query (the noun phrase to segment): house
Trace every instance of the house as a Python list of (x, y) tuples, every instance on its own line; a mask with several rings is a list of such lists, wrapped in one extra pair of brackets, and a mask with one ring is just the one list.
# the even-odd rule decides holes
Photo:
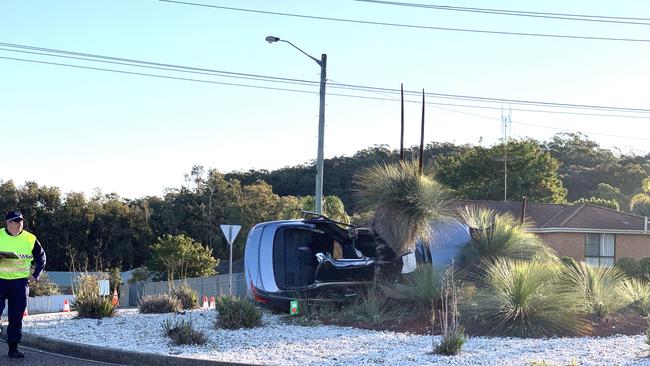
[(509, 213), (519, 220), (523, 217), (523, 221), (528, 225), (527, 230), (540, 236), (544, 242), (556, 251), (558, 255), (571, 257), (591, 264), (611, 266), (619, 259), (623, 257), (629, 257), (638, 261), (643, 258), (650, 257), (650, 232), (648, 226), (648, 218), (594, 205), (586, 204), (570, 205), (566, 204), (528, 203), (524, 206), (521, 202), (475, 201), (455, 201), (458, 207), (467, 206), (492, 209), (498, 213)]

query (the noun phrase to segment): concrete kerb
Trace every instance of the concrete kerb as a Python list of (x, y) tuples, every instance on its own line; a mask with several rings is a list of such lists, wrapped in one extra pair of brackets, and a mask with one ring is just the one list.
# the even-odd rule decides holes
[[(187, 366), (258, 366), (253, 364), (187, 358), (157, 354), (122, 350), (112, 348), (76, 343), (54, 339), (23, 332), (21, 344), (27, 346), (53, 353), (85, 359), (127, 365), (141, 365), (164, 366), (172, 365)], [(6, 325), (2, 325), (2, 338), (6, 340)]]

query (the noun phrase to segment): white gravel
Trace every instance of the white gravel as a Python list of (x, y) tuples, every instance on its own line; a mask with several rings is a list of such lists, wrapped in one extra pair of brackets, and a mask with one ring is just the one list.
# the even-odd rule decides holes
[[(24, 331), (30, 333), (62, 340), (133, 351), (173, 355), (181, 357), (279, 365), (469, 365), (528, 365), (533, 361), (545, 360), (551, 365), (567, 365), (573, 358), (583, 365), (650, 365), (650, 347), (644, 343), (645, 336), (626, 336), (538, 339), (492, 338), (472, 338), (464, 345), (461, 355), (450, 357), (431, 355), (432, 342), (431, 337), (418, 335), (330, 326), (302, 326), (286, 324), (279, 315), (264, 314), (262, 328), (231, 331), (214, 328), (216, 310), (195, 310), (182, 315), (165, 314), (161, 315), (139, 314), (136, 309), (119, 310), (117, 317), (102, 320), (74, 319), (75, 313), (65, 313), (34, 315), (24, 319)], [(195, 327), (203, 330), (210, 339), (205, 346), (174, 346), (162, 335), (161, 324), (166, 319), (191, 319)]]

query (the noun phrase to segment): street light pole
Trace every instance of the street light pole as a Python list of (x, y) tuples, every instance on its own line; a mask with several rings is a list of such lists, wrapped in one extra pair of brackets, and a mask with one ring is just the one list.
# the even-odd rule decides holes
[(323, 191), (324, 152), (324, 134), (325, 112), (326, 78), (327, 55), (322, 53), (320, 61), (319, 60), (308, 54), (298, 47), (289, 41), (280, 39), (279, 37), (271, 36), (267, 36), (265, 40), (270, 43), (274, 43), (279, 41), (287, 43), (317, 63), (320, 67), (320, 86), (318, 138), (317, 158), (316, 165), (315, 196), (315, 212), (322, 215)]

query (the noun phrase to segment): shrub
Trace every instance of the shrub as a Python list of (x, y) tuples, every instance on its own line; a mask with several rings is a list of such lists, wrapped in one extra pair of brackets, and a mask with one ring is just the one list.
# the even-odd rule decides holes
[(215, 300), (217, 314), (216, 325), (222, 328), (229, 329), (252, 328), (261, 325), (262, 311), (255, 306), (253, 302), (248, 299), (231, 296), (220, 296)]
[(77, 317), (82, 318), (88, 318), (99, 319), (114, 316), (116, 308), (112, 303), (110, 298), (97, 295), (93, 296), (76, 297), (71, 303), (71, 311), (77, 311)]
[(129, 283), (127, 284), (134, 284), (142, 282), (146, 282), (151, 277), (151, 273), (149, 271), (146, 266), (142, 266), (135, 269), (131, 272), (131, 276), (127, 282)]
[(419, 307), (428, 311), (432, 310), (432, 305), (440, 299), (441, 289), (441, 275), (440, 271), (434, 269), (431, 264), (425, 264), (417, 267), (415, 271), (403, 276), (403, 283), (399, 283), (392, 286), (384, 288), (384, 290), (388, 296), (394, 299), (411, 304), (415, 304)]
[(180, 301), (175, 297), (168, 294), (161, 294), (157, 295), (148, 295), (141, 298), (138, 304), (139, 309), (140, 313), (147, 314), (152, 314), (173, 313), (182, 310), (182, 306)]
[(650, 258), (646, 257), (647, 258), (642, 258), (639, 262), (639, 276), (644, 279), (646, 280), (650, 280)]
[(397, 314), (389, 307), (388, 299), (377, 287), (373, 286), (361, 292), (356, 300), (346, 308), (342, 309), (342, 320), (345, 322), (366, 322), (375, 325), (379, 325), (398, 318)]
[(463, 344), (468, 340), (464, 333), (464, 329), (460, 323), (460, 313), (458, 309), (460, 290), (454, 279), (453, 271), (453, 267), (450, 267), (443, 276), (441, 292), (441, 310), (440, 312), (441, 318), (440, 322), (442, 339), (438, 345), (434, 345), (434, 352), (438, 354), (450, 356), (457, 355), (461, 351)]
[(47, 276), (46, 272), (43, 272), (40, 277), (38, 281), (33, 283), (29, 285), (29, 296), (32, 297), (37, 296), (41, 296), (56, 295), (60, 293), (59, 289), (56, 284), (49, 280), (48, 276)]
[(639, 276), (640, 272), (640, 268), (638, 263), (632, 258), (626, 257), (622, 257), (616, 262), (616, 266), (624, 273), (629, 277), (635, 277)]
[(202, 345), (207, 343), (207, 338), (203, 331), (194, 328), (191, 320), (187, 321), (183, 320), (171, 322), (173, 321), (170, 319), (166, 319), (162, 325), (164, 335), (169, 337), (175, 345)]
[(524, 259), (528, 260), (536, 258), (543, 259), (555, 258), (553, 251), (536, 235), (525, 230), (526, 226), (522, 225), (509, 214), (497, 214), (492, 210), (467, 207), (460, 212), (462, 220), (470, 229), (471, 240), (464, 250), (466, 258), (471, 262), (478, 263), (482, 261), (503, 258)]
[(579, 313), (580, 296), (571, 288), (559, 280), (560, 267), (557, 263), (503, 259), (498, 259), (493, 262), (483, 262), (486, 268), (484, 276), (480, 281), (474, 297), (466, 306), (465, 312), (476, 318), (486, 319), (485, 333), (504, 336), (535, 337), (587, 334), (590, 325)]
[(189, 286), (184, 284), (179, 287), (174, 289), (170, 292), (171, 295), (179, 300), (183, 309), (192, 309), (198, 307), (198, 293)]
[(73, 292), (76, 297), (80, 297), (91, 296), (95, 295), (99, 296), (99, 277), (85, 273), (79, 276), (77, 280), (73, 285)]
[(629, 305), (631, 309), (643, 317), (650, 318), (650, 285), (647, 281), (634, 278), (630, 278), (625, 280), (622, 285), (622, 291), (623, 297)]
[(626, 275), (617, 267), (612, 267), (592, 266), (583, 262), (578, 262), (576, 266), (564, 268), (563, 279), (582, 296), (582, 306), (585, 313), (591, 314), (594, 320), (598, 321), (611, 314), (617, 312), (623, 308), (626, 304), (624, 299), (621, 295), (622, 285)]
[(446, 335), (448, 336), (443, 336), (441, 342), (437, 345), (434, 353), (447, 356), (452, 356), (456, 355), (460, 353), (463, 346), (467, 339), (467, 338), (462, 332)]
[(115, 306), (112, 305), (110, 298), (105, 298), (99, 295), (99, 285), (97, 276), (86, 274), (82, 274), (73, 288), (75, 298), (71, 303), (71, 310), (76, 311), (79, 318), (92, 318), (99, 319), (115, 315)]
[(120, 268), (118, 267), (114, 267), (109, 270), (108, 276), (109, 282), (109, 287), (111, 291), (116, 290), (119, 292), (119, 289), (122, 281), (121, 276)]

